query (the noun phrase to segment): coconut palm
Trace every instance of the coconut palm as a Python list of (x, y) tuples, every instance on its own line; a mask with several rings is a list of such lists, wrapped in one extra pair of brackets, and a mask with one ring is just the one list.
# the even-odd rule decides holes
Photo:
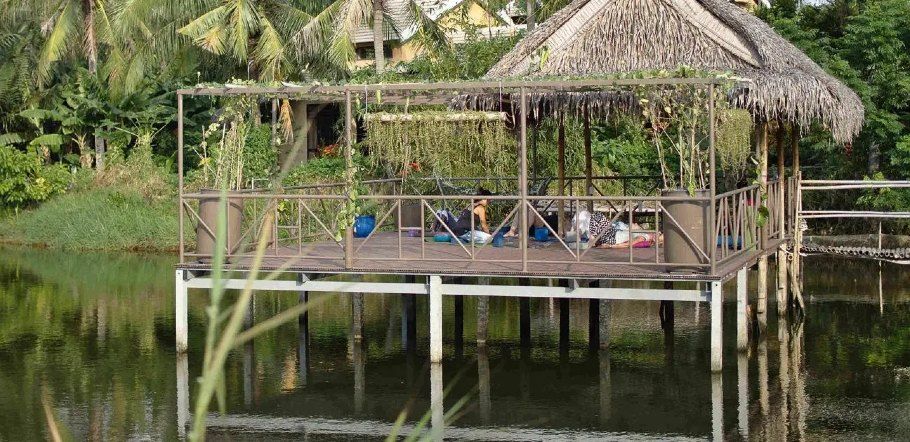
[(409, 0), (404, 11), (404, 23), (390, 19), (393, 12), (389, 0), (334, 0), (317, 14), (293, 36), (293, 41), (298, 51), (298, 57), (305, 60), (317, 59), (333, 69), (346, 72), (348, 65), (356, 58), (354, 36), (357, 30), (367, 23), (371, 24), (372, 30), (376, 73), (382, 73), (385, 68), (384, 45), (386, 34), (386, 21), (393, 28), (402, 25), (415, 28), (415, 38), (418, 43), (429, 48), (437, 48), (448, 45), (444, 31), (428, 15), (422, 6), (415, 0)]
[(216, 55), (229, 55), (237, 61), (246, 64), (250, 77), (263, 80), (272, 80), (284, 78), (294, 62), (293, 58), (288, 57), (288, 37), (297, 29), (304, 27), (312, 18), (306, 5), (314, 3), (291, 0), (212, 0), (204, 2), (207, 6), (203, 13), (179, 29), (179, 33), (190, 38), (195, 45)]

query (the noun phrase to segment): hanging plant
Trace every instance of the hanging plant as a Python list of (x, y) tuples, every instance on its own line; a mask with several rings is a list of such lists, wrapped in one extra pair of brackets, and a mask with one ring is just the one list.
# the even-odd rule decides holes
[(516, 141), (513, 134), (506, 126), (505, 115), (501, 113), (462, 111), (455, 113), (448, 111), (419, 111), (405, 114), (387, 113), (373, 113), (365, 116), (367, 135), (366, 140), (372, 164), (377, 169), (386, 171), (389, 176), (405, 177), (417, 170), (426, 176), (439, 177), (478, 176), (506, 176), (516, 174)]
[(723, 173), (726, 188), (731, 188), (744, 178), (748, 169), (749, 161), (752, 152), (750, 139), (753, 123), (751, 115), (746, 109), (723, 109), (717, 112), (717, 120), (715, 146), (716, 155), (720, 169)]

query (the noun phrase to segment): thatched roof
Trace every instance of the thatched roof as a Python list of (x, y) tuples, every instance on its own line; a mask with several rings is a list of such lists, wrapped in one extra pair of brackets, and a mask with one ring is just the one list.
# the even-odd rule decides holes
[(797, 48), (776, 33), (759, 18), (724, 0), (574, 0), (543, 23), (521, 41), (487, 73), (487, 78), (609, 75), (619, 73), (663, 69), (672, 70), (682, 66), (715, 72), (730, 72), (749, 81), (741, 83), (729, 96), (733, 106), (749, 109), (756, 117), (770, 121), (779, 119), (799, 124), (804, 130), (813, 122), (821, 123), (829, 129), (836, 140), (847, 143), (861, 130), (864, 110), (861, 101), (853, 91), (825, 72)]

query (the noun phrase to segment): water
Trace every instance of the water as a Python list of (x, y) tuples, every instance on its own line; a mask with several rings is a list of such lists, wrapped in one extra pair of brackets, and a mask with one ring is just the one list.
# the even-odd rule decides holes
[[(570, 348), (559, 349), (559, 305), (546, 299), (531, 300), (532, 348), (523, 351), (519, 344), (518, 301), (493, 298), (490, 309), (490, 342), (485, 352), (475, 346), (475, 299), (465, 299), (463, 347), (456, 344), (453, 300), (445, 299), (445, 359), (441, 373), (427, 365), (428, 333), (426, 300), (418, 300), (416, 351), (407, 352), (402, 335), (402, 296), (365, 296), (365, 340), (360, 346), (349, 339), (351, 308), (349, 296), (330, 295), (309, 315), (308, 340), (294, 321), (231, 353), (226, 372), (227, 416), (211, 418), (213, 439), (245, 440), (309, 438), (335, 440), (382, 439), (402, 411), (408, 414), (401, 432), (413, 431), (422, 417), (440, 419), (439, 399), (451, 414), (445, 437), (488, 440), (595, 439), (678, 439), (720, 436), (729, 439), (909, 439), (910, 429), (910, 269), (885, 263), (880, 293), (877, 263), (826, 258), (808, 260), (806, 278), (807, 320), (778, 324), (773, 304), (768, 339), (753, 343), (748, 355), (737, 357), (733, 330), (735, 305), (726, 303), (724, 372), (714, 377), (709, 372), (708, 305), (677, 303), (674, 333), (668, 334), (659, 326), (657, 302), (615, 302), (612, 311), (610, 352), (589, 351), (587, 344), (587, 300), (570, 304)], [(61, 430), (78, 440), (177, 439), (183, 434), (176, 421), (194, 395), (192, 382), (201, 368), (205, 292), (190, 292), (190, 351), (187, 359), (175, 356), (173, 344), (173, 258), (160, 256), (73, 254), (24, 249), (0, 249), (0, 441), (47, 439), (46, 406)], [(255, 299), (255, 320), (260, 321), (298, 302), (295, 294), (259, 293)]]

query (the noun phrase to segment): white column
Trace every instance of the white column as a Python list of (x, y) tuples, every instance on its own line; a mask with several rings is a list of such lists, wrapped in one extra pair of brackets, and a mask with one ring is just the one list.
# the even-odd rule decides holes
[(711, 372), (719, 372), (722, 370), (722, 281), (712, 281), (710, 286), (711, 318)]
[(443, 370), (442, 363), (431, 363), (431, 368), (430, 372), (431, 378), (431, 426), (432, 430), (431, 435), (431, 440), (444, 440), (444, 430), (445, 420), (444, 405)]
[(431, 362), (438, 363), (442, 361), (443, 354), (442, 325), (442, 295), (441, 286), (442, 284), (441, 277), (435, 275), (429, 277), (430, 319), (430, 356)]
[(737, 273), (737, 308), (736, 312), (737, 330), (737, 347), (739, 351), (746, 351), (748, 346), (748, 318), (747, 314), (748, 298), (747, 285), (748, 281), (747, 276), (747, 268), (742, 268)]
[(177, 353), (182, 353), (187, 351), (188, 347), (188, 324), (187, 301), (187, 287), (185, 279), (185, 270), (176, 270), (175, 285), (175, 331), (176, 349)]

